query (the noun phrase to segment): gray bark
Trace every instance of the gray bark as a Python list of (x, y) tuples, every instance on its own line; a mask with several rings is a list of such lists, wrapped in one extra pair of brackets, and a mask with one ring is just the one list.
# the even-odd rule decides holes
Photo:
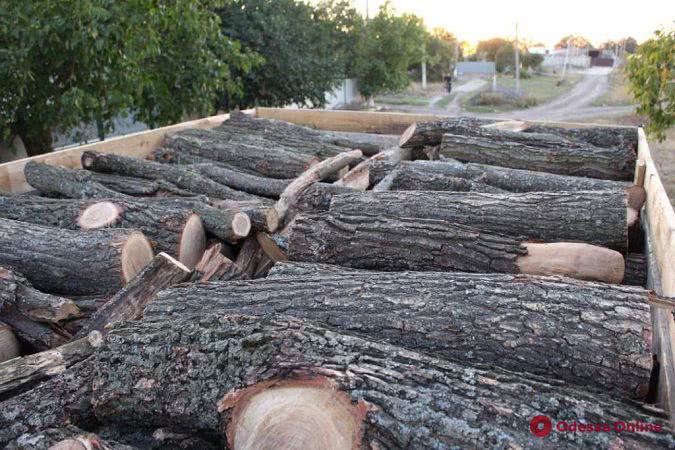
[[(442, 161), (410, 161), (402, 162), (396, 166), (397, 173), (392, 184), (392, 190), (454, 190), (484, 192), (506, 192), (580, 191), (593, 190), (622, 190), (628, 187), (629, 183), (582, 177), (560, 175), (542, 172), (515, 169), (471, 163), (463, 163), (453, 160)], [(465, 179), (464, 185), (456, 179)]]
[(105, 197), (109, 198), (124, 197), (125, 195), (107, 188), (93, 179), (89, 172), (80, 170), (74, 170), (61, 167), (53, 166), (44, 163), (33, 161), (28, 161), (24, 168), (24, 174), (27, 182), (34, 188), (45, 195), (52, 196), (60, 196), (70, 198), (84, 198)]
[(256, 200), (261, 198), (256, 196), (230, 188), (202, 175), (191, 168), (178, 165), (170, 165), (134, 158), (119, 155), (89, 151), (85, 151), (82, 156), (82, 166), (86, 169), (97, 172), (109, 173), (155, 180), (166, 181), (190, 192), (207, 195), (216, 198), (236, 200)]
[(367, 271), (331, 264), (305, 262), (297, 261), (278, 261), (268, 273), (267, 278), (281, 278), (297, 276), (311, 276), (318, 275), (322, 276), (339, 275), (348, 272), (360, 273)]
[(418, 122), (414, 124), (404, 132), (398, 144), (404, 148), (411, 148), (440, 145), (442, 140), (443, 134), (448, 133), (458, 134), (469, 128), (477, 128), (481, 126), (495, 122), (494, 120), (469, 117), (452, 117), (429, 122)]
[(71, 339), (71, 334), (60, 327), (53, 324), (48, 324), (35, 321), (29, 318), (23, 314), (12, 308), (5, 308), (0, 315), (0, 322), (8, 325), (21, 343), (27, 345), (29, 350), (34, 351), (44, 351), (67, 343)]
[(270, 141), (266, 141), (264, 146), (242, 143), (230, 140), (228, 136), (213, 130), (186, 130), (165, 137), (164, 147), (225, 163), (262, 176), (285, 179), (294, 178), (302, 173), (317, 159), (312, 156), (290, 152), (285, 147)]
[(66, 295), (96, 295), (116, 292), (125, 284), (122, 268), (122, 248), (132, 231), (117, 229), (96, 230), (80, 232), (31, 224), (0, 218), (0, 265), (23, 274), (35, 288), (45, 292)]
[(645, 287), (647, 283), (648, 269), (648, 261), (645, 255), (640, 253), (628, 253), (625, 257), (626, 264), (625, 268), (623, 284)]
[[(71, 425), (67, 425), (60, 428), (52, 428), (36, 433), (23, 435), (8, 445), (5, 450), (86, 450), (90, 449), (101, 450), (134, 450), (138, 448), (111, 440), (103, 439), (96, 435), (83, 430)], [(71, 447), (52, 447), (58, 444), (65, 445), (66, 443), (74, 445)]]
[(376, 217), (324, 213), (319, 215), (305, 215), (297, 216), (291, 228), (288, 254), (289, 260), (337, 264), (357, 268), (389, 271), (412, 270), (520, 273), (515, 259), (528, 253), (517, 239), (492, 233), (482, 232), (474, 228), (438, 220), (386, 216)]
[(578, 128), (564, 128), (542, 125), (531, 125), (525, 132), (545, 133), (554, 134), (567, 139), (585, 142), (598, 147), (614, 147), (627, 148), (637, 152), (638, 138), (637, 128), (633, 127), (600, 127)]
[(412, 217), (443, 220), (501, 234), (512, 236), (522, 240), (538, 240), (546, 242), (577, 241), (622, 250), (627, 247), (627, 228), (626, 193), (613, 191), (547, 192), (507, 194), (492, 194), (461, 192), (390, 191), (386, 192), (367, 192), (339, 195), (332, 198), (330, 212), (357, 215)]
[(211, 164), (197, 164), (192, 167), (203, 175), (221, 184), (226, 185), (234, 189), (252, 194), (273, 198), (278, 198), (284, 190), (293, 179), (284, 180), (255, 176)]
[(665, 433), (625, 433), (620, 437), (625, 448), (643, 448), (673, 446), (673, 436), (663, 418), (603, 394), (577, 390), (555, 381), (530, 378), (496, 369), (481, 369), (423, 355), (394, 346), (336, 333), (304, 322), (260, 319), (237, 316), (207, 315), (193, 321), (133, 322), (113, 330), (105, 348), (95, 355), (93, 383), (93, 407), (97, 418), (104, 423), (127, 427), (179, 426), (189, 430), (222, 432), (232, 417), (232, 409), (222, 402), (221, 413), (215, 406), (226, 396), (264, 381), (307, 376), (324, 377), (352, 400), (368, 408), (360, 446), (376, 448), (446, 448), (450, 447), (551, 448), (608, 447), (616, 437), (608, 433), (554, 433), (546, 439), (535, 438), (528, 429), (532, 416), (540, 414), (554, 418), (569, 417), (569, 411), (574, 411), (574, 420), (590, 423), (638, 420), (663, 423)]
[(577, 281), (569, 279), (515, 275), (422, 272), (409, 273), (358, 272), (347, 271), (337, 275), (301, 275), (261, 280), (184, 286), (164, 291), (144, 311), (144, 321), (167, 322), (177, 318), (195, 320), (207, 313), (222, 314), (249, 314), (276, 317), (280, 314), (322, 322), (347, 333), (356, 333), (374, 340), (383, 340), (440, 357), (471, 363), (493, 365), (515, 371), (532, 373), (633, 396), (649, 379), (652, 362), (649, 292), (641, 288)]
[(589, 144), (566, 140), (554, 135), (534, 133), (509, 132), (492, 129), (466, 127), (465, 134), (444, 134), (441, 146), (441, 155), (461, 161), (488, 164), (518, 169), (523, 169), (561, 174), (623, 181), (632, 179), (635, 168), (635, 154), (631, 149), (596, 147)]

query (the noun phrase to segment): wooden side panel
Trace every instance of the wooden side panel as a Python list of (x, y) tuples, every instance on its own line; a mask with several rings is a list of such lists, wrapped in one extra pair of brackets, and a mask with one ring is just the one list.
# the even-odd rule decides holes
[[(0, 165), (0, 191), (18, 193), (30, 190), (30, 186), (26, 183), (23, 173), (23, 169), (26, 163), (31, 160), (40, 161), (50, 164), (72, 168), (81, 168), (80, 160), (81, 154), (88, 149), (103, 152), (111, 152), (123, 155), (139, 157), (145, 157), (160, 144), (166, 134), (172, 132), (187, 128), (211, 128), (220, 124), (229, 117), (228, 113), (214, 116), (155, 129), (112, 138), (108, 140), (75, 147), (54, 152), (47, 154), (5, 163)], [(247, 112), (253, 113), (253, 109)]]
[[(650, 246), (658, 271), (660, 291), (658, 294), (668, 297), (675, 297), (675, 213), (656, 169), (644, 131), (639, 128), (638, 153), (638, 163), (636, 167), (635, 183), (644, 187), (647, 194), (645, 209), (649, 232)], [(659, 308), (652, 306), (653, 342), (654, 353), (660, 365), (657, 404), (669, 414), (671, 421), (675, 419), (675, 325), (672, 308)]]

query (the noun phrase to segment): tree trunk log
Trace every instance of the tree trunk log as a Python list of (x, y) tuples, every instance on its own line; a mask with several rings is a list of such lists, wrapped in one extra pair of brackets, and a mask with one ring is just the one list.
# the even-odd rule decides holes
[(415, 148), (440, 145), (444, 134), (449, 133), (458, 134), (469, 128), (477, 128), (483, 125), (494, 123), (494, 120), (474, 118), (475, 117), (453, 117), (430, 122), (418, 122), (413, 124), (404, 131), (399, 140), (399, 146), (403, 148)]
[(85, 151), (82, 156), (82, 166), (86, 169), (97, 172), (110, 173), (156, 180), (164, 180), (188, 191), (216, 198), (236, 200), (261, 200), (261, 197), (256, 196), (232, 189), (216, 182), (185, 166), (161, 164), (156, 162), (112, 154), (89, 151)]
[(327, 159), (309, 168), (288, 185), (275, 205), (275, 208), (279, 216), (280, 224), (285, 224), (287, 220), (287, 214), (290, 208), (297, 203), (305, 190), (310, 186), (315, 183), (325, 179), (356, 160), (362, 157), (362, 153), (358, 150), (341, 153), (337, 156)]
[(91, 355), (96, 347), (100, 346), (103, 341), (101, 334), (96, 331), (89, 335), (53, 349), (11, 360), (0, 364), (0, 399), (6, 399), (32, 388), (38, 383), (64, 372), (67, 368)]
[(258, 202), (252, 201), (232, 201), (224, 200), (222, 201), (214, 202), (214, 206), (230, 210), (239, 211), (249, 216), (252, 230), (272, 233), (276, 231), (279, 225), (279, 215), (275, 208), (270, 208)]
[(369, 192), (334, 196), (331, 202), (330, 211), (337, 214), (412, 217), (442, 220), (527, 240), (550, 242), (570, 241), (584, 242), (619, 250), (627, 249), (628, 211), (625, 192), (607, 191), (577, 192), (546, 192), (515, 194), (494, 194), (450, 192), (399, 191), (395, 192)]
[(366, 270), (352, 269), (354, 268), (331, 264), (294, 261), (278, 261), (269, 272), (267, 278), (281, 278), (299, 276), (321, 276), (340, 275), (347, 272), (362, 273), (368, 272)]
[(293, 260), (334, 264), (357, 268), (390, 271), (446, 271), (523, 273), (541, 275), (558, 275), (587, 280), (620, 283), (624, 274), (624, 260), (621, 254), (615, 251), (586, 244), (568, 243), (544, 244), (525, 243), (513, 238), (439, 220), (384, 216), (377, 217), (331, 214), (297, 216), (290, 232), (289, 247), (289, 259)]
[(174, 134), (168, 135), (165, 139), (164, 147), (221, 162), (259, 175), (273, 178), (288, 179), (297, 177), (309, 167), (319, 161), (316, 157), (290, 152), (284, 147), (269, 141), (263, 146), (251, 145), (247, 143), (229, 142), (226, 136), (212, 130), (186, 130)]
[(249, 134), (256, 134), (293, 148), (302, 149), (305, 153), (314, 154), (323, 158), (332, 157), (343, 151), (360, 149), (364, 155), (371, 156), (379, 152), (389, 144), (391, 140), (362, 133), (341, 133), (314, 129), (279, 120), (259, 118), (254, 118), (246, 114), (238, 112), (232, 112), (229, 119), (222, 124), (218, 129), (235, 130)]
[(71, 339), (72, 335), (56, 325), (37, 322), (30, 319), (12, 308), (3, 310), (0, 316), (0, 320), (11, 328), (14, 334), (23, 345), (27, 346), (28, 351), (45, 351), (57, 347), (66, 343)]
[(623, 284), (645, 287), (647, 283), (648, 271), (648, 262), (646, 256), (640, 253), (628, 253), (625, 258), (625, 272)]
[(555, 173), (564, 175), (583, 176), (601, 179), (618, 180), (632, 180), (635, 168), (635, 153), (629, 149), (595, 147), (589, 144), (569, 141), (554, 135), (531, 133), (507, 132), (481, 128), (467, 128), (467, 134), (444, 134), (440, 154), (461, 161), (488, 164), (505, 167)]
[(56, 323), (79, 315), (80, 311), (76, 304), (68, 299), (44, 293), (34, 289), (24, 277), (0, 266), (0, 311), (10, 307), (33, 321)]
[(117, 291), (131, 279), (147, 264), (152, 260), (153, 253), (150, 243), (140, 231), (114, 229), (80, 232), (48, 227), (5, 219), (0, 219), (0, 265), (19, 272), (25, 276), (34, 287), (42, 291), (65, 295), (90, 295), (112, 293)]
[[(430, 357), (387, 344), (371, 342), (355, 336), (338, 334), (307, 322), (213, 315), (190, 321), (154, 323), (133, 322), (114, 330), (93, 363), (98, 365), (93, 382), (93, 407), (99, 421), (126, 427), (178, 426), (183, 429), (219, 432), (226, 428), (229, 448), (263, 448), (273, 448), (290, 438), (302, 448), (406, 448), (417, 442), (428, 448), (444, 448), (449, 445), (465, 448), (531, 448), (543, 442), (529, 431), (529, 422), (535, 414), (565, 419), (574, 410), (574, 420), (587, 423), (641, 420), (658, 423), (666, 429), (661, 433), (625, 433), (620, 437), (624, 448), (649, 448), (673, 445), (673, 436), (663, 418), (600, 393), (576, 390), (551, 380), (529, 378), (496, 369), (480, 369)], [(609, 433), (555, 433), (555, 448), (607, 447), (617, 438)], [(257, 418), (270, 421), (265, 433), (247, 425)], [(298, 393), (292, 411), (298, 414), (289, 415), (288, 393)], [(333, 399), (327, 412), (317, 399)]]
[(125, 197), (125, 195), (107, 188), (93, 179), (93, 177), (87, 171), (67, 169), (63, 167), (51, 166), (47, 164), (34, 161), (28, 161), (24, 168), (24, 174), (27, 182), (34, 188), (44, 194), (50, 196), (60, 196), (77, 199), (103, 197), (108, 198)]
[(261, 196), (272, 198), (278, 198), (292, 181), (292, 179), (286, 180), (276, 179), (251, 175), (211, 164), (198, 164), (190, 166), (203, 175), (219, 183), (244, 192)]
[(384, 340), (431, 354), (468, 363), (486, 363), (519, 372), (527, 372), (635, 396), (649, 380), (652, 361), (649, 292), (639, 288), (558, 278), (517, 275), (420, 272), (411, 273), (345, 272), (339, 275), (302, 275), (260, 280), (185, 286), (163, 291), (144, 311), (144, 321), (167, 323), (177, 318), (195, 320), (206, 314), (250, 314), (277, 317), (281, 314), (323, 322), (349, 333), (358, 333), (375, 340)]
[(219, 280), (239, 279), (239, 272), (233, 261), (222, 253), (222, 244), (218, 243), (211, 246), (205, 251), (200, 261), (195, 268), (193, 276), (193, 280), (203, 282)]
[(142, 311), (146, 305), (153, 301), (157, 293), (163, 289), (184, 281), (190, 276), (192, 271), (165, 253), (160, 253), (133, 279), (98, 310), (91, 317), (78, 332), (75, 338), (81, 338), (93, 331), (105, 332), (107, 326), (123, 321), (140, 319), (142, 315)]
[(566, 139), (575, 140), (588, 143), (598, 147), (617, 147), (630, 149), (637, 154), (638, 138), (637, 128), (633, 127), (600, 127), (578, 128), (564, 128), (542, 125), (531, 124), (525, 132), (543, 133), (554, 134)]
[[(530, 192), (610, 190), (623, 190), (631, 185), (628, 183), (590, 178), (559, 175), (542, 172), (514, 169), (471, 163), (466, 164), (452, 160), (444, 161), (413, 161), (399, 163), (396, 168), (397, 172), (392, 185), (392, 190), (456, 190), (482, 192), (490, 192), (490, 188), (496, 193), (505, 191), (519, 193)], [(465, 180), (466, 188), (457, 179)]]

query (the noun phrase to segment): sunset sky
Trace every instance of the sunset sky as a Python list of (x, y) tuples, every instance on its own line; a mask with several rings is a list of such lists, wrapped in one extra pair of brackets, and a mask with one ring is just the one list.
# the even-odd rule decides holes
[[(429, 28), (441, 26), (456, 34), (459, 38), (473, 44), (480, 40), (497, 36), (514, 36), (515, 22), (519, 22), (519, 36), (552, 46), (564, 35), (575, 34), (585, 36), (597, 45), (609, 39), (616, 40), (626, 36), (633, 36), (640, 42), (650, 37), (654, 30), (661, 28), (672, 29), (675, 25), (675, 0), (644, 0), (634, 1), (618, 0), (610, 1), (588, 0), (546, 1), (523, 0), (511, 1), (489, 0), (391, 0), (398, 12), (410, 12), (422, 17)], [(368, 0), (370, 14), (374, 15), (384, 0)], [(367, 0), (354, 0), (355, 7), (365, 14)]]

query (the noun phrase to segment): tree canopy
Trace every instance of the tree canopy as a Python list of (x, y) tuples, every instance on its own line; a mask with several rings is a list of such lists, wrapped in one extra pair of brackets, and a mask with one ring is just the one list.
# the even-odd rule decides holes
[(52, 149), (52, 132), (68, 130), (83, 123), (97, 123), (101, 131), (109, 130), (115, 117), (127, 112), (153, 126), (176, 122), (191, 114), (204, 115), (212, 111), (219, 91), (236, 92), (242, 88), (232, 76), (233, 71), (244, 72), (257, 62), (256, 56), (242, 49), (238, 43), (221, 36), (218, 17), (210, 10), (218, 4), (214, 1), (176, 0), (158, 2), (151, 0), (65, 0), (54, 2), (28, 1), (2, 2), (0, 19), (0, 138), (6, 140), (18, 135), (23, 141), (29, 155), (43, 153)]
[(388, 2), (380, 7), (378, 14), (365, 24), (357, 40), (355, 49), (354, 72), (358, 79), (358, 87), (362, 95), (369, 99), (382, 92), (403, 89), (409, 84), (408, 69), (412, 64), (420, 62), (424, 54), (427, 33), (421, 18), (410, 14), (397, 15)]
[(499, 49), (511, 43), (506, 39), (497, 37), (488, 40), (484, 40), (479, 42), (476, 48), (476, 53), (479, 57), (483, 57), (486, 61), (495, 61), (497, 53)]
[(263, 56), (264, 62), (253, 70), (237, 70), (234, 75), (242, 84), (242, 91), (227, 91), (219, 103), (225, 109), (258, 105), (263, 106), (277, 106), (292, 103), (320, 106), (325, 102), (325, 92), (331, 89), (350, 73), (356, 36), (362, 25), (362, 19), (348, 1), (340, 0), (324, 1), (315, 6), (293, 0), (233, 0), (218, 10), (222, 25), (222, 33)]
[(590, 41), (586, 38), (582, 36), (572, 35), (567, 35), (560, 39), (560, 40), (555, 46), (556, 49), (566, 49), (568, 45), (579, 48), (583, 48), (588, 47), (592, 49), (593, 47)]
[(665, 130), (675, 124), (675, 54), (675, 31), (666, 32), (657, 30), (654, 37), (640, 45), (637, 49), (635, 54), (629, 57), (626, 69), (632, 93), (639, 105), (637, 112), (648, 116), (649, 120), (647, 130), (660, 140), (665, 139)]

